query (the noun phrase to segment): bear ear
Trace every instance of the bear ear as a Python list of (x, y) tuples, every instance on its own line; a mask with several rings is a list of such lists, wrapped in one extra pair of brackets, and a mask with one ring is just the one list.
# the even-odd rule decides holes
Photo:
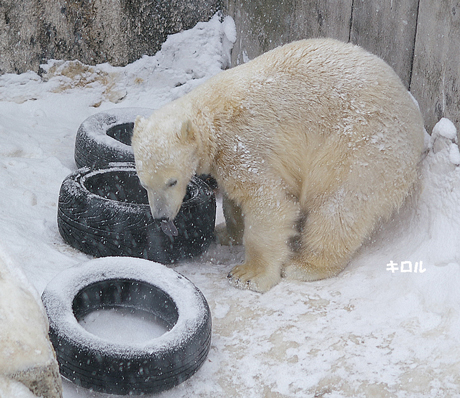
[(141, 116), (137, 116), (135, 120), (134, 129), (135, 130), (144, 129), (147, 121), (147, 119)]
[(187, 120), (182, 123), (181, 129), (178, 135), (180, 142), (185, 143), (189, 143), (193, 141), (195, 141), (196, 138), (195, 129), (191, 121)]

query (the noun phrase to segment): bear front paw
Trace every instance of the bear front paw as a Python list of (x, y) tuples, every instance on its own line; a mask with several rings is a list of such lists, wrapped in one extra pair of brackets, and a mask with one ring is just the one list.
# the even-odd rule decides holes
[(250, 263), (244, 263), (244, 264), (236, 266), (231, 270), (227, 277), (231, 285), (241, 289), (246, 289), (261, 293), (263, 293), (269, 290), (278, 283), (281, 278), (280, 273), (268, 272), (266, 268), (262, 268), (259, 266), (255, 266)]

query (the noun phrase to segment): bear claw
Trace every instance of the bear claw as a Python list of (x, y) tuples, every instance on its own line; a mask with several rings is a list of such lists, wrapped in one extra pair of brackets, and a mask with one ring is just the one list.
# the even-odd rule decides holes
[(227, 277), (231, 285), (238, 288), (243, 289), (251, 290), (256, 292), (263, 293), (269, 290), (276, 284), (277, 284), (280, 278), (271, 278), (268, 273), (255, 274), (249, 268), (249, 271), (242, 265), (234, 267), (228, 274)]

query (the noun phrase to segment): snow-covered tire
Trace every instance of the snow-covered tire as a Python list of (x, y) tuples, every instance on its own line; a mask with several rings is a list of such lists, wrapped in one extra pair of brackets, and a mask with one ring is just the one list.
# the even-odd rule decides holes
[[(134, 162), (134, 155), (131, 143), (135, 120), (138, 115), (148, 117), (152, 114), (154, 110), (149, 108), (134, 108), (117, 108), (98, 113), (87, 118), (80, 126), (77, 132), (74, 157), (77, 167), (101, 168), (111, 163), (118, 162)], [(202, 175), (198, 177), (202, 179), (213, 189), (217, 189), (217, 182), (209, 175)]]
[(86, 167), (79, 169), (67, 177), (62, 184), (59, 196), (58, 209), (58, 229), (64, 241), (80, 251), (97, 257), (118, 256), (138, 257), (162, 263), (171, 263), (196, 256), (204, 252), (214, 238), (216, 207), (215, 195), (206, 183), (195, 176), (187, 186), (187, 194), (180, 210), (174, 221), (178, 236), (168, 236), (161, 228), (161, 220), (152, 218), (146, 192), (140, 183), (133, 163), (114, 163), (100, 169), (92, 170)]
[(131, 139), (134, 126), (134, 122), (137, 115), (148, 117), (153, 113), (154, 109), (142, 108), (117, 108), (95, 114), (87, 118), (80, 126), (77, 132), (75, 147), (75, 161), (78, 168), (86, 166), (92, 168), (98, 168), (113, 162), (134, 162), (134, 156), (131, 144)]
[[(211, 317), (209, 307), (202, 293), (187, 279), (173, 270), (159, 264), (140, 259), (107, 257), (90, 261), (78, 266), (66, 269), (55, 277), (47, 286), (42, 297), (50, 323), (50, 338), (55, 349), (62, 375), (78, 385), (101, 392), (121, 395), (154, 393), (169, 389), (186, 380), (200, 368), (209, 353), (211, 338)], [(77, 322), (94, 310), (120, 308), (150, 313), (168, 325), (169, 330), (160, 336), (142, 343), (114, 343), (96, 336), (86, 330)]]

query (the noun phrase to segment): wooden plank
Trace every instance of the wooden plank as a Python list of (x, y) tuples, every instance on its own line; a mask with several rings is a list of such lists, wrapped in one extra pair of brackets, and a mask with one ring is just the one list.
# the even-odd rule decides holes
[(435, 123), (442, 117), (448, 117), (459, 129), (460, 125), (460, 87), (460, 1), (450, 0), (421, 0), (418, 24), (413, 70), (411, 84), (411, 91), (419, 102), (424, 117), (427, 130), (430, 134)]
[(290, 22), (290, 16), (293, 9), (295, 0), (228, 0), (225, 5), (226, 13), (232, 16), (235, 21), (237, 33), (237, 41), (234, 45), (232, 53), (232, 66), (238, 65), (256, 57), (261, 54), (282, 44), (289, 42)]
[(224, 7), (227, 13), (234, 18), (237, 30), (237, 41), (234, 46), (232, 54), (232, 66), (240, 64), (280, 45), (303, 38), (322, 37), (332, 37), (348, 42), (349, 32), (349, 25), (351, 16), (352, 0), (335, 1), (331, 0), (227, 0)]
[(363, 47), (369, 51), (379, 56), (392, 66), (400, 77), (405, 85), (409, 87), (417, 23), (417, 15), (419, 0), (355, 0), (353, 6), (353, 12), (350, 36), (351, 41)]
[(292, 11), (291, 33), (290, 38), (294, 40), (306, 38), (329, 37), (348, 42), (350, 21), (352, 14), (352, 0), (344, 0), (340, 1), (328, 0), (315, 0), (301, 1), (295, 1), (295, 7)]

